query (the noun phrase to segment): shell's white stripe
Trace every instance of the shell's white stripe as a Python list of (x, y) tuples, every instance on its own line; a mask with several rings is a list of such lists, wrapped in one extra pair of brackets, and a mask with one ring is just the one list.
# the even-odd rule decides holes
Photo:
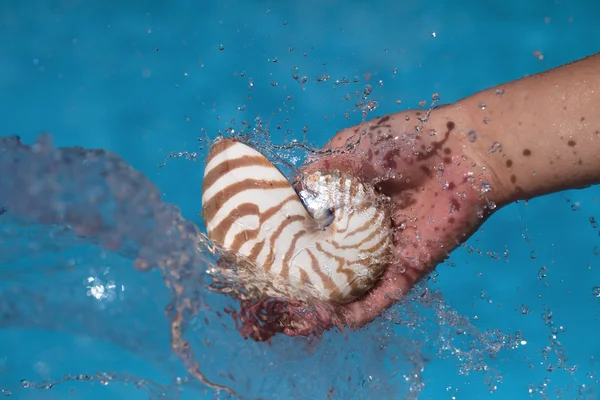
[(213, 169), (224, 161), (238, 158), (246, 156), (257, 156), (264, 157), (261, 153), (250, 147), (238, 142), (235, 143), (215, 156), (213, 157), (205, 167), (205, 175)]
[(235, 183), (248, 179), (258, 179), (259, 176), (261, 181), (269, 181), (280, 182), (287, 181), (283, 175), (276, 169), (258, 165), (251, 165), (248, 166), (236, 168), (223, 175), (216, 179), (214, 183), (209, 187), (205, 188), (203, 198), (205, 202), (210, 200), (213, 196), (222, 190)]

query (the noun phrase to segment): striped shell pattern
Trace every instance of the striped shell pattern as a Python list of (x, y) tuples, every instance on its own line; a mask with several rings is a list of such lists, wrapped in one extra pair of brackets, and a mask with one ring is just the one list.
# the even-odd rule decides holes
[(313, 172), (302, 179), (302, 189), (298, 193), (280, 170), (258, 151), (232, 138), (223, 138), (215, 142), (207, 157), (203, 184), (202, 211), (209, 239), (226, 253), (242, 256), (252, 268), (262, 269), (265, 279), (286, 282), (287, 291), (278, 295), (294, 297), (289, 288), (307, 288), (321, 299), (338, 303), (347, 303), (359, 297), (372, 287), (383, 272), (389, 260), (391, 244), (391, 220), (387, 208), (373, 188), (354, 177), (337, 171)]

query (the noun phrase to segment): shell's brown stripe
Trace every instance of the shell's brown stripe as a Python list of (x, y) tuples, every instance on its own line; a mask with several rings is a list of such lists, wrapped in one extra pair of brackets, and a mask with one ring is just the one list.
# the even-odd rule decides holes
[[(346, 186), (346, 180), (341, 177), (340, 178), (340, 193), (345, 193), (347, 189)], [(338, 221), (342, 221), (343, 218), (345, 214), (345, 207), (340, 207), (338, 211)]]
[(311, 260), (311, 267), (313, 271), (321, 280), (323, 286), (329, 293), (330, 297), (334, 297), (341, 298), (341, 293), (338, 287), (333, 283), (332, 279), (323, 272), (320, 267), (317, 259), (310, 249), (306, 249), (307, 252)]
[(369, 242), (374, 237), (379, 235), (381, 233), (377, 230), (373, 230), (368, 236), (359, 242), (355, 244), (349, 245), (343, 245), (334, 241), (332, 241), (332, 243), (336, 249), (344, 250), (345, 249), (354, 249), (362, 247), (365, 243)]
[(278, 181), (270, 181), (255, 179), (245, 179), (245, 180), (234, 183), (228, 186), (211, 197), (203, 207), (203, 217), (206, 222), (210, 222), (224, 203), (236, 195), (246, 190), (253, 189), (261, 189), (265, 190), (274, 189), (281, 189), (289, 187), (290, 183), (286, 180)]
[(249, 254), (248, 258), (251, 262), (255, 262), (258, 256), (262, 250), (265, 244), (265, 240), (262, 240), (262, 241), (255, 243)]
[[(338, 211), (338, 215), (337, 219), (338, 223), (342, 221), (342, 220), (345, 216), (345, 207), (341, 206), (337, 211)], [(336, 231), (339, 232), (339, 231), (340, 230)]]
[(300, 274), (300, 279), (303, 285), (312, 285), (312, 283), (308, 274), (302, 269), (299, 270)]
[(211, 240), (216, 243), (223, 244), (226, 236), (230, 229), (237, 220), (246, 216), (253, 215), (260, 215), (260, 210), (258, 206), (254, 203), (242, 203), (221, 221), (216, 227), (211, 230)]
[(253, 156), (245, 155), (235, 159), (229, 159), (225, 160), (210, 170), (205, 176), (203, 182), (203, 194), (222, 176), (233, 170), (244, 167), (257, 166), (272, 167), (272, 164), (269, 160), (262, 156)]
[(296, 244), (299, 238), (307, 232), (304, 230), (300, 230), (294, 234), (292, 241), (284, 257), (282, 268), (280, 275), (283, 278), (287, 280), (289, 277), (290, 261), (296, 250)]
[(360, 227), (348, 233), (347, 232), (343, 239), (346, 239), (353, 236), (357, 234), (365, 231), (371, 228), (374, 223), (376, 222), (377, 218), (376, 219), (377, 215), (376, 213), (373, 218), (371, 220), (365, 221), (365, 223)]
[(364, 212), (371, 207), (373, 202), (377, 201), (377, 199), (376, 198), (372, 198), (371, 201), (364, 201), (356, 208), (356, 212), (360, 213), (359, 214)]
[(289, 202), (297, 198), (295, 195), (291, 195), (278, 204), (268, 209), (261, 213), (257, 205), (253, 203), (243, 203), (234, 210), (213, 230), (215, 237), (222, 238), (223, 242), (232, 225), (239, 219), (249, 215), (259, 215), (259, 226), (254, 229), (248, 229), (238, 233), (229, 248), (238, 252), (245, 242), (256, 239), (265, 221), (266, 221), (279, 211)]
[(350, 198), (355, 199), (359, 191), (359, 184), (357, 183), (353, 183), (355, 184), (351, 184), (350, 191)]
[(305, 216), (299, 215), (295, 215), (288, 218), (284, 219), (281, 223), (273, 233), (270, 238), (269, 244), (270, 248), (269, 253), (265, 261), (264, 266), (264, 270), (268, 273), (271, 269), (273, 265), (274, 259), (274, 249), (276, 240), (278, 239), (284, 229), (289, 225), (297, 221), (302, 221), (306, 219)]
[(230, 249), (234, 251), (239, 252), (240, 248), (248, 241), (253, 240), (257, 238), (260, 231), (260, 227), (255, 229), (247, 229), (237, 233), (234, 238), (233, 242), (229, 246)]
[(390, 239), (387, 235), (378, 242), (369, 248), (362, 250), (363, 253), (371, 254), (375, 253), (378, 249), (385, 246), (386, 247), (389, 245)]
[(346, 226), (342, 229), (337, 230), (337, 233), (342, 234), (346, 232), (347, 232), (348, 229), (350, 224), (350, 220), (357, 214), (355, 213), (350, 213), (347, 218), (346, 222)]
[(229, 138), (225, 138), (218, 141), (218, 142), (214, 143), (206, 159), (205, 164), (208, 165), (212, 159), (226, 150), (238, 143), (234, 140)]
[(315, 248), (322, 253), (331, 259), (335, 259), (338, 264), (338, 269), (337, 267), (336, 272), (345, 274), (349, 282), (354, 278), (355, 274), (352, 270), (344, 267), (345, 264), (347, 264), (347, 260), (344, 258), (331, 253), (325, 250), (320, 243), (317, 242)]

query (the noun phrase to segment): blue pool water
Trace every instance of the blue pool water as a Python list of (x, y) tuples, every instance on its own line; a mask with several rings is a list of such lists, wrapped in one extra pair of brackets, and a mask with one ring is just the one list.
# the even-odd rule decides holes
[[(198, 224), (203, 163), (180, 158), (159, 167), (172, 152), (201, 152), (198, 139), (261, 117), (280, 141), (287, 130), (300, 139), (306, 126), (309, 141), (320, 146), (337, 130), (360, 122), (361, 115), (345, 97), (372, 83), (379, 115), (414, 107), (438, 92), (447, 103), (491, 86), (573, 61), (600, 50), (600, 32), (597, 28), (600, 2), (546, 0), (487, 2), (467, 0), (393, 2), (159, 1), (99, 2), (71, 0), (25, 1), (0, 3), (0, 136), (19, 135), (24, 144), (33, 144), (42, 132), (50, 132), (56, 146), (78, 146), (115, 152), (159, 189), (153, 201), (177, 204), (184, 218)], [(195, 327), (189, 331), (204, 372), (218, 382), (229, 382), (232, 375), (239, 393), (268, 398), (417, 398), (421, 399), (524, 398), (599, 398), (600, 299), (593, 294), (593, 286), (600, 286), (600, 231), (589, 219), (600, 220), (600, 187), (551, 195), (498, 211), (438, 272), (428, 285), (443, 297), (443, 306), (415, 307), (413, 319), (417, 328), (395, 328), (393, 323), (378, 323), (345, 339), (333, 333), (311, 352), (297, 341), (283, 341), (271, 347), (240, 341), (227, 317), (211, 319), (210, 328)], [(164, 309), (172, 298), (159, 271), (137, 272), (127, 254), (111, 253), (67, 235), (50, 236), (34, 226), (14, 240), (9, 226), (0, 231), (0, 390), (17, 399), (107, 398), (226, 398), (194, 382), (173, 385), (189, 376), (181, 361), (170, 351), (168, 322)], [(46, 390), (29, 387), (46, 379), (57, 381), (66, 375), (88, 374), (92, 379), (69, 380)], [(88, 277), (111, 287), (111, 298), (96, 302)], [(142, 186), (130, 203), (140, 207), (150, 190)], [(139, 183), (139, 175), (126, 175), (122, 169), (118, 178)], [(101, 180), (86, 180), (72, 185), (100, 184)], [(97, 372), (120, 374), (113, 381)], [(12, 178), (0, 169), (0, 178), (8, 182)], [(385, 349), (379, 349), (379, 337), (386, 337)], [(208, 304), (222, 304), (213, 294)], [(349, 84), (335, 85), (346, 76)], [(138, 234), (147, 228), (133, 227)]]

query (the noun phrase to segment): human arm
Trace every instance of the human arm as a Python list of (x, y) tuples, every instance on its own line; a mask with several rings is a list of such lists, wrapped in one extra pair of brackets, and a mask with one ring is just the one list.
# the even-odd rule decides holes
[(339, 132), (330, 141), (331, 148), (340, 153), (327, 156), (307, 168), (348, 169), (370, 180), (377, 178), (382, 192), (392, 198), (397, 262), (391, 264), (378, 284), (362, 298), (343, 307), (345, 319), (348, 325), (357, 327), (369, 322), (390, 306), (472, 234), (494, 211), (511, 202), (572, 188), (577, 188), (600, 183), (600, 55), (595, 55), (544, 73), (528, 77), (477, 93), (455, 103), (434, 109), (429, 114), (424, 111), (405, 111), (374, 120)]

